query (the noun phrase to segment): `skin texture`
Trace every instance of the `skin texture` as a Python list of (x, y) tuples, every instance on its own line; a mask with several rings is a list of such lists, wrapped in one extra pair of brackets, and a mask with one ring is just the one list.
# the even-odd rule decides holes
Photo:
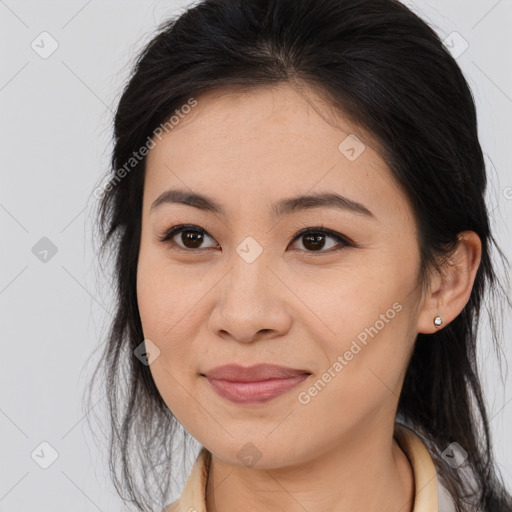
[[(393, 177), (370, 136), (333, 109), (310, 89), (284, 84), (241, 91), (234, 90), (212, 91), (197, 98), (198, 105), (150, 150), (147, 159), (137, 283), (138, 302), (145, 337), (157, 345), (161, 353), (149, 366), (162, 398), (179, 421), (213, 455), (207, 488), (207, 511), (265, 511), (352, 512), (412, 510), (415, 490), (411, 465), (393, 438), (397, 401), (417, 332), (435, 332), (433, 318), (440, 313), (446, 325), (460, 312), (468, 300), (480, 257), (480, 241), (474, 233), (466, 232), (443, 274), (433, 274), (427, 291), (423, 294), (418, 279), (420, 260), (415, 220), (407, 198)], [(267, 403), (239, 406), (220, 397), (201, 373), (225, 363), (250, 365), (263, 362), (308, 370), (312, 374), (298, 386)], [(374, 217), (324, 206), (298, 211), (278, 219), (270, 215), (271, 204), (281, 199), (315, 192), (335, 192), (363, 204)], [(298, 401), (352, 345), (357, 336), (383, 317), (388, 320), (335, 375), (307, 404)], [(226, 217), (186, 205), (165, 203), (150, 211), (153, 201), (171, 187), (208, 195), (226, 209)], [(317, 250), (303, 237), (294, 237), (301, 228), (322, 226), (348, 237), (354, 245), (344, 246), (328, 235)], [(172, 226), (191, 223), (207, 232), (201, 245), (185, 245), (180, 232), (167, 242), (159, 241)], [(349, 134), (355, 134), (367, 147), (353, 162), (337, 147)], [(253, 237), (263, 252), (250, 264), (236, 252), (244, 238)], [(238, 457), (248, 442), (256, 446), (260, 457), (255, 466), (246, 466)], [(393, 318), (385, 315), (395, 305)]]

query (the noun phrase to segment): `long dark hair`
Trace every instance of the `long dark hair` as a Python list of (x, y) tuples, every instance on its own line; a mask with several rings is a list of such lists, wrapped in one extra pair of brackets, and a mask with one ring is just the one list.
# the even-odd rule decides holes
[[(493, 248), (503, 264), (509, 265), (491, 233), (488, 213), (484, 198), (487, 180), (483, 153), (478, 139), (475, 103), (463, 73), (434, 30), (397, 0), (205, 0), (161, 25), (157, 33), (138, 56), (115, 113), (113, 149), (109, 182), (98, 194), (99, 255), (113, 255), (116, 307), (101, 361), (90, 383), (104, 382), (110, 416), (110, 466), (117, 492), (141, 511), (153, 510), (151, 502), (156, 499), (157, 507), (164, 505), (169, 489), (171, 461), (179, 433), (186, 444), (190, 439), (163, 402), (148, 368), (132, 354), (144, 339), (136, 296), (136, 275), (140, 238), (145, 159), (132, 157), (171, 115), (204, 92), (222, 87), (248, 87), (289, 82), (309, 84), (335, 107), (374, 136), (390, 169), (409, 197), (419, 226), (422, 286), (428, 282), (429, 270), (441, 268), (439, 262), (455, 248), (458, 233), (472, 229), (482, 241), (482, 257), (469, 301), (457, 318), (433, 335), (418, 334), (398, 405), (398, 415), (421, 435), (430, 448), (441, 481), (456, 500), (457, 511), (511, 512), (512, 500), (493, 459), (490, 428), (477, 367), (477, 332), (485, 305), (511, 304), (491, 257)], [(465, 466), (471, 470), (477, 490), (469, 507), (467, 475), (446, 463), (441, 453), (455, 441), (469, 454)], [(489, 312), (496, 355), (500, 358), (499, 307)]]

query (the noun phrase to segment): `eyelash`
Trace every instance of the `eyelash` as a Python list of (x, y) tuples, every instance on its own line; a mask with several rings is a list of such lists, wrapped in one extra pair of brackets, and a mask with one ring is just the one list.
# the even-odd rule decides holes
[[(343, 247), (336, 247), (325, 250), (313, 251), (298, 249), (294, 250), (304, 251), (310, 255), (322, 254), (335, 252), (347, 247), (355, 247), (355, 245), (349, 238), (334, 231), (322, 227), (311, 227), (303, 229), (293, 236), (292, 243), (306, 235), (313, 234), (322, 234), (336, 240)], [(181, 224), (170, 228), (158, 241), (170, 245), (171, 249), (175, 249), (189, 253), (195, 253), (204, 251), (210, 249), (214, 249), (212, 246), (205, 249), (198, 248), (194, 249), (185, 248), (180, 246), (175, 242), (171, 240), (176, 235), (186, 231), (190, 231), (202, 234), (207, 236), (214, 240), (207, 232), (198, 226)]]

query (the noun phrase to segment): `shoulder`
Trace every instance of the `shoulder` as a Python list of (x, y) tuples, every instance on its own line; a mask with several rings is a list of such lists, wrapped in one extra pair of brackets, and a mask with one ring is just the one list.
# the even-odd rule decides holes
[[(410, 459), (413, 466), (414, 472), (418, 471), (422, 474), (428, 466), (428, 473), (426, 480), (432, 480), (433, 488), (431, 491), (434, 495), (437, 490), (438, 512), (456, 512), (456, 502), (454, 498), (447, 488), (443, 484), (439, 467), (440, 461), (434, 457), (431, 452), (432, 448), (429, 442), (425, 439), (421, 433), (416, 431), (413, 426), (396, 423), (395, 436)], [(466, 500), (471, 500), (472, 507), (471, 510), (477, 512), (480, 510), (476, 504), (480, 495), (477, 480), (471, 467), (465, 462), (456, 468), (460, 473), (465, 486)]]
[(184, 488), (179, 498), (166, 506), (161, 512), (206, 512), (205, 493), (209, 467), (211, 458), (211, 454), (206, 448), (202, 447), (195, 461)]
[(179, 503), (178, 504), (178, 500), (177, 500), (168, 505), (161, 511), (164, 512), (177, 512)]

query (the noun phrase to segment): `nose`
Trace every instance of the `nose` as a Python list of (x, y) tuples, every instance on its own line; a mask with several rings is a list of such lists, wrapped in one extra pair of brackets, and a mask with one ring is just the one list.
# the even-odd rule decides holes
[(264, 251), (255, 261), (249, 262), (237, 254), (234, 255), (231, 268), (215, 288), (217, 293), (209, 324), (210, 329), (216, 336), (226, 339), (231, 339), (243, 343), (252, 342), (262, 338), (268, 339), (284, 335), (290, 329), (291, 321), (286, 287), (276, 275), (277, 271), (269, 267), (269, 262)]

